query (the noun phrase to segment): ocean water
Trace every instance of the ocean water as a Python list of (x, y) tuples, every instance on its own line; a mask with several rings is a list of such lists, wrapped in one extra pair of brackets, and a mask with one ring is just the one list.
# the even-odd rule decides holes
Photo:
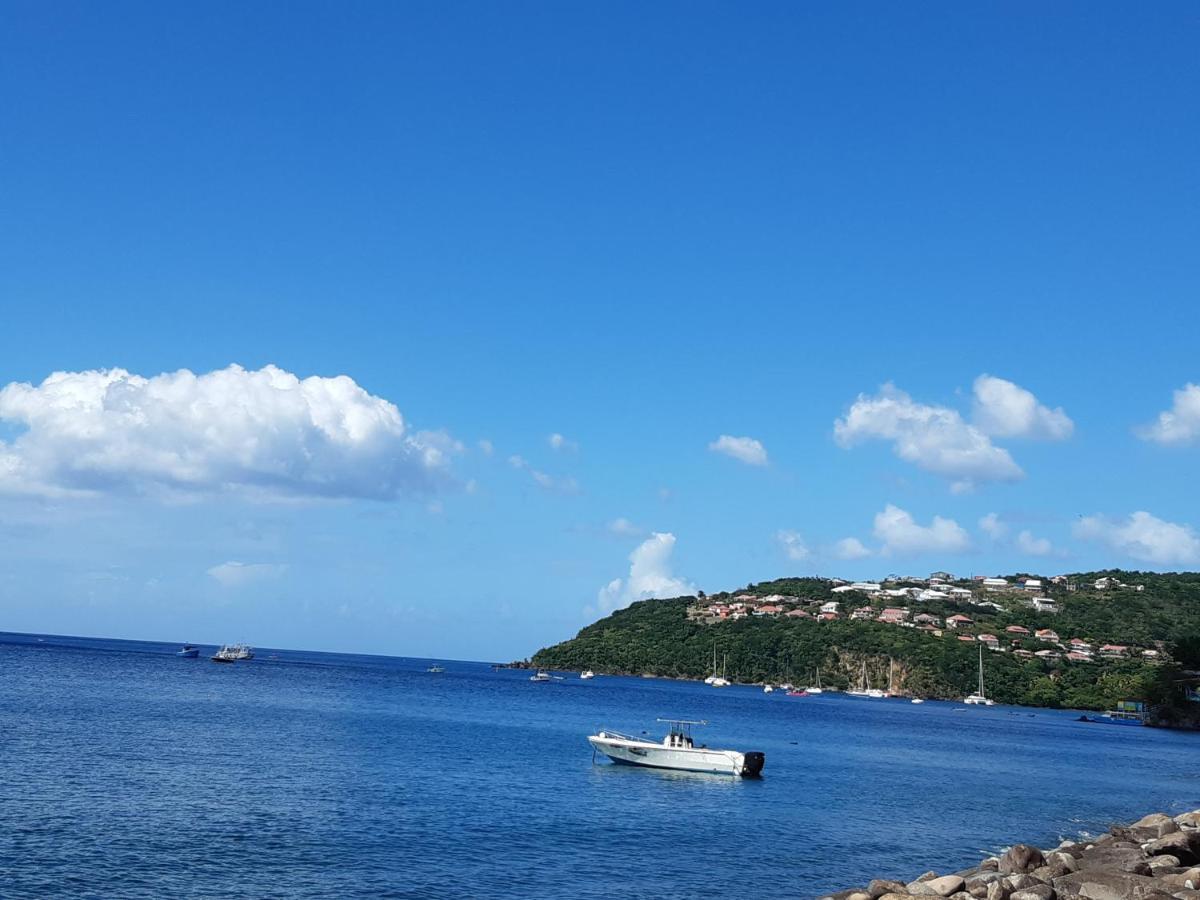
[[(224, 665), (174, 658), (175, 645), (0, 634), (0, 897), (148, 897), (810, 897), (879, 876), (912, 877), (929, 868), (950, 872), (1016, 840), (1047, 844), (1155, 810), (1174, 812), (1200, 807), (1200, 735), (1078, 723), (1070, 712), (857, 699), (834, 695), (797, 699), (744, 686), (717, 690), (693, 683), (601, 676), (535, 685), (524, 672), (448, 660), (444, 675), (426, 674), (430, 660), (262, 650), (253, 662)], [(585, 737), (600, 727), (659, 734), (656, 716), (706, 718), (705, 743), (766, 752), (764, 777), (757, 780), (654, 772), (594, 761)]]

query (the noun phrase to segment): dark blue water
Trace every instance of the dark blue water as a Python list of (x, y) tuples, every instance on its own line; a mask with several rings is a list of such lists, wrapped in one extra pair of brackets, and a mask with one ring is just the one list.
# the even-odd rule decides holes
[[(796, 700), (742, 686), (719, 690), (692, 683), (605, 677), (533, 685), (525, 673), (449, 661), (443, 676), (424, 673), (429, 661), (265, 650), (252, 662), (229, 665), (174, 659), (172, 645), (0, 634), (0, 893), (5, 897), (135, 897), (240, 895), (254, 897), (807, 897), (882, 875), (911, 877), (928, 868), (955, 869), (1019, 838), (1043, 844), (1153, 811), (1200, 808), (1200, 735), (1076, 723), (1072, 713), (865, 700), (832, 695)], [(601, 726), (637, 732), (670, 715), (710, 719), (706, 743), (766, 751), (765, 778), (749, 781), (594, 764), (585, 736)]]

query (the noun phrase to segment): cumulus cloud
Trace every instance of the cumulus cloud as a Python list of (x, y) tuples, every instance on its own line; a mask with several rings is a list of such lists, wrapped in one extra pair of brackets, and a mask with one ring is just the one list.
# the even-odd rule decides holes
[(236, 588), (263, 581), (278, 578), (285, 572), (287, 567), (281, 564), (253, 563), (244, 563), (236, 561), (230, 561), (214, 566), (207, 570), (207, 574), (225, 588)]
[(833, 555), (837, 558), (843, 560), (855, 560), (865, 558), (873, 554), (860, 540), (849, 536), (838, 541), (833, 546)]
[(995, 437), (1014, 437), (1051, 440), (1066, 440), (1073, 433), (1074, 423), (1061, 408), (1051, 409), (1039, 403), (1034, 394), (1010, 381), (983, 373), (974, 382), (973, 422), (983, 433)]
[(722, 435), (707, 446), (710, 451), (726, 455), (752, 466), (765, 466), (768, 462), (767, 451), (761, 442), (748, 436), (738, 437), (727, 435)]
[(1164, 521), (1145, 511), (1137, 511), (1124, 520), (1114, 520), (1101, 515), (1083, 517), (1073, 526), (1076, 537), (1099, 542), (1134, 559), (1160, 565), (1191, 565), (1200, 562), (1200, 539), (1189, 525)]
[(493, 455), (494, 451), (494, 445), (492, 441), (488, 439), (481, 439), (476, 443), (479, 449), (484, 455), (489, 457)]
[(993, 540), (1001, 540), (1008, 534), (1008, 526), (1000, 520), (999, 516), (995, 513), (991, 512), (980, 518), (978, 525), (981, 531), (986, 535)]
[(513, 454), (508, 460), (509, 464), (515, 469), (527, 472), (535, 484), (547, 492), (565, 494), (579, 494), (579, 486), (577, 481), (572, 477), (567, 476), (561, 477), (554, 476), (538, 469), (521, 456)]
[(970, 541), (966, 531), (953, 520), (934, 515), (930, 525), (922, 526), (906, 511), (888, 503), (883, 511), (877, 514), (874, 521), (874, 534), (882, 543), (881, 554), (886, 555), (912, 555), (937, 552), (946, 553), (962, 552), (970, 547)]
[(271, 365), (253, 372), (235, 365), (199, 376), (186, 370), (145, 377), (120, 369), (54, 373), (38, 385), (12, 382), (0, 390), (0, 422), (25, 429), (9, 443), (0, 442), (0, 491), (53, 496), (121, 492), (196, 495), (236, 490), (259, 497), (393, 499), (405, 494), (424, 493), (449, 481), (449, 461), (462, 447), (442, 432), (411, 431), (395, 405), (367, 392), (347, 376), (301, 378)]
[(1023, 530), (1016, 537), (1016, 548), (1022, 553), (1033, 556), (1049, 556), (1055, 552), (1052, 542), (1045, 538), (1037, 538), (1028, 530)]
[(628, 556), (631, 564), (628, 577), (614, 579), (598, 591), (597, 608), (604, 613), (623, 608), (636, 601), (651, 598), (669, 598), (696, 594), (696, 587), (688, 580), (672, 575), (671, 559), (676, 541), (673, 534), (655, 532), (640, 545)]
[(1200, 385), (1188, 383), (1181, 389), (1174, 391), (1172, 409), (1162, 412), (1154, 422), (1139, 428), (1135, 431), (1141, 438), (1163, 444), (1188, 444), (1200, 440)]
[(563, 451), (573, 451), (578, 449), (578, 443), (568, 439), (559, 433), (553, 433), (548, 436), (547, 440), (550, 447), (556, 452)]
[(789, 560), (798, 562), (807, 560), (811, 554), (801, 535), (797, 532), (792, 530), (779, 530), (776, 535), (776, 542)]
[(977, 482), (1018, 480), (1025, 475), (1006, 450), (993, 444), (986, 433), (965, 421), (957, 411), (949, 408), (915, 402), (908, 394), (886, 383), (875, 396), (859, 395), (846, 414), (835, 422), (834, 438), (845, 449), (870, 440), (891, 440), (894, 453), (902, 459), (932, 473), (953, 479), (955, 491), (967, 490)]

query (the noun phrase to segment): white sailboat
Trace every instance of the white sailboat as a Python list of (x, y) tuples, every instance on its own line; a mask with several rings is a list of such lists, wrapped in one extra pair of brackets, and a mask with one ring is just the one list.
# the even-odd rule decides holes
[(867, 662), (864, 660), (862, 669), (861, 682), (857, 688), (849, 690), (846, 693), (851, 696), (859, 696), (874, 699), (880, 699), (886, 697), (885, 692), (879, 689), (871, 687), (867, 671)]
[(615, 763), (645, 767), (749, 777), (761, 774), (765, 759), (764, 753), (754, 751), (746, 752), (695, 746), (691, 734), (692, 726), (709, 724), (704, 721), (658, 719), (670, 725), (669, 733), (658, 743), (613, 731), (603, 730), (587, 738), (593, 747), (603, 753)]
[(823, 688), (821, 687), (820, 670), (818, 666), (815, 675), (816, 675), (815, 686), (810, 686), (805, 689), (806, 693), (810, 694), (823, 694)]
[(968, 705), (981, 705), (990, 706), (994, 705), (994, 701), (986, 697), (984, 686), (984, 676), (982, 646), (980, 644), (979, 651), (978, 686), (976, 692), (964, 698), (963, 702)]
[(721, 674), (717, 676), (715, 665), (715, 645), (714, 647), (714, 674), (705, 682), (714, 687), (720, 688), (728, 686), (730, 683), (725, 676), (727, 659), (727, 654), (722, 655), (722, 661)]

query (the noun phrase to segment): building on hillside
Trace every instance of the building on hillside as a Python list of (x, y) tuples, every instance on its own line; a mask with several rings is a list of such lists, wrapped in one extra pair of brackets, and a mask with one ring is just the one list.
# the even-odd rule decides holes
[(919, 592), (916, 599), (921, 602), (948, 600), (950, 595), (945, 592), (930, 588)]
[(972, 635), (966, 634), (957, 635), (957, 639), (961, 642), (969, 642), (973, 643), (976, 642), (976, 638)]
[(1047, 660), (1052, 659), (1059, 659), (1063, 656), (1058, 650), (1041, 650), (1035, 652), (1034, 655), (1039, 658)]
[(1083, 653), (1076, 651), (1070, 651), (1066, 654), (1066, 658), (1070, 661), (1077, 662), (1092, 662), (1093, 658), (1091, 654)]
[(956, 629), (962, 627), (974, 624), (974, 620), (969, 617), (962, 614), (957, 614), (946, 619), (946, 623), (947, 627)]
[(916, 625), (925, 625), (940, 626), (941, 622), (940, 618), (928, 613), (920, 613), (912, 619)]
[(882, 591), (882, 587), (879, 583), (859, 582), (855, 582), (848, 586), (855, 590), (870, 593)]
[(1080, 638), (1072, 638), (1067, 642), (1070, 650), (1091, 653), (1094, 649), (1092, 644)]
[(1096, 580), (1093, 585), (1096, 590), (1104, 590), (1123, 587), (1123, 585), (1116, 577), (1105, 576)]
[(836, 601), (829, 601), (820, 606), (820, 611), (822, 614), (831, 613), (838, 614), (840, 607), (840, 603)]
[(863, 606), (852, 610), (850, 617), (853, 620), (868, 620), (872, 618), (874, 614), (873, 608), (869, 606)]
[(1036, 597), (1031, 600), (1033, 609), (1037, 612), (1052, 613), (1057, 613), (1058, 609), (1057, 602), (1051, 598), (1045, 597)]
[(999, 638), (995, 635), (991, 634), (980, 634), (977, 639), (991, 650), (995, 650), (997, 651), (1001, 649)]
[(1022, 583), (1022, 588), (1027, 591), (1036, 592), (1040, 593), (1042, 589), (1042, 583), (1040, 579), (1026, 578)]
[(840, 615), (836, 612), (822, 612), (816, 617), (820, 621), (833, 621), (839, 619)]
[(754, 612), (754, 615), (761, 616), (776, 616), (783, 612), (783, 607), (778, 605), (770, 604), (760, 604)]
[(929, 575), (929, 581), (952, 582), (956, 580), (954, 575), (951, 573), (943, 571), (937, 571), (939, 572), (934, 572)]
[(1104, 644), (1099, 649), (1099, 655), (1104, 658), (1124, 658), (1129, 656), (1129, 650), (1128, 646), (1109, 644)]
[(1030, 659), (1035, 658), (1035, 654), (1031, 651), (1023, 649), (1015, 649), (1012, 656), (1023, 659)]
[(1011, 625), (1006, 628), (1006, 632), (1010, 634), (1017, 635), (1027, 636), (1030, 634), (1030, 630), (1020, 625)]
[(906, 621), (910, 615), (910, 611), (905, 608), (885, 608), (878, 617), (878, 621), (890, 624), (900, 624)]
[(801, 609), (793, 609), (783, 614), (789, 618), (812, 618), (811, 614), (805, 610)]
[(1144, 659), (1152, 661), (1160, 659), (1161, 655), (1160, 651), (1153, 649), (1147, 649), (1142, 651), (1141, 650), (1141, 655)]
[(1043, 642), (1056, 643), (1061, 642), (1058, 633), (1050, 629), (1040, 629), (1035, 632), (1036, 639)]
[(968, 589), (959, 587), (951, 587), (945, 592), (952, 598), (959, 601), (970, 601), (973, 596), (972, 591)]

